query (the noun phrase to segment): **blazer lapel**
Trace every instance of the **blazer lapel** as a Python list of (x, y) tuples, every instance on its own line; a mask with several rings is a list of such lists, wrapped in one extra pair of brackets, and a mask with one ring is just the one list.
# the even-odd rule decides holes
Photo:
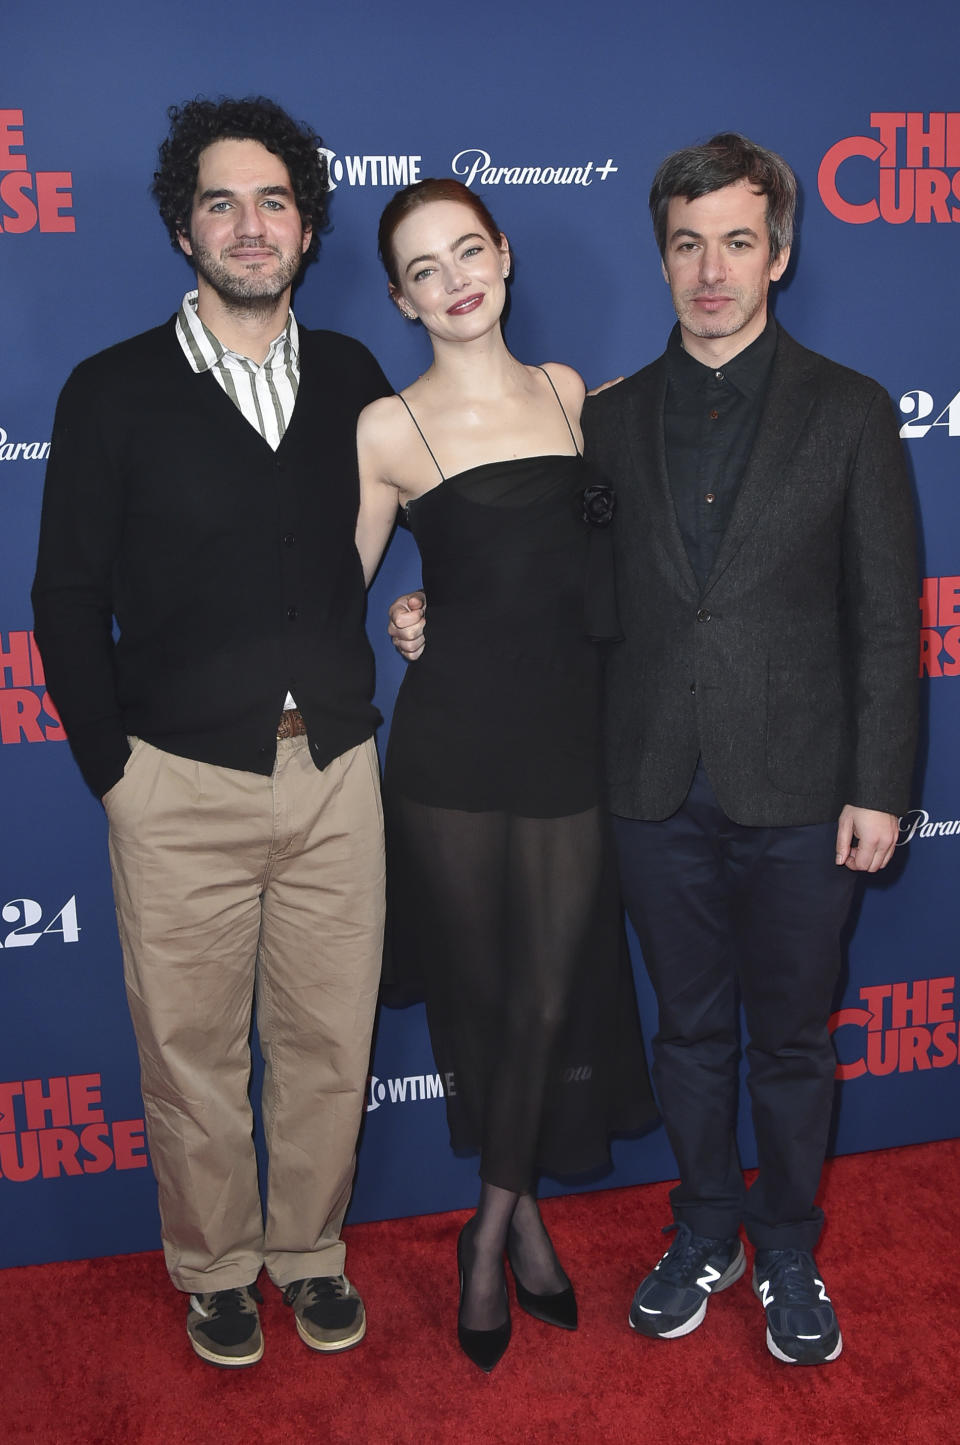
[(651, 544), (658, 547), (687, 591), (697, 595), (699, 589), (679, 527), (668, 478), (664, 437), (663, 416), (667, 382), (665, 360), (661, 359), (645, 371), (625, 410), (623, 419), (632, 471), (640, 485), (645, 515), (643, 521), (651, 536)]
[(715, 585), (755, 527), (762, 512), (785, 481), (788, 466), (815, 400), (816, 389), (811, 358), (781, 328), (766, 398), (756, 437), (731, 517), (719, 547), (704, 591)]

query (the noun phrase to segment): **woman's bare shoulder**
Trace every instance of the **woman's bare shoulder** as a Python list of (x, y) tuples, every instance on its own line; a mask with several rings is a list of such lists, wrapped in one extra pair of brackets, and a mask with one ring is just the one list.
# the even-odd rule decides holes
[(363, 408), (359, 415), (357, 428), (358, 442), (363, 445), (379, 449), (393, 446), (403, 435), (405, 427), (409, 426), (409, 417), (403, 403), (397, 394), (376, 399)]
[(402, 404), (396, 393), (378, 398), (365, 406), (359, 414), (359, 422), (369, 429), (377, 428), (384, 425), (389, 426), (392, 418), (403, 410)]
[(547, 373), (564, 402), (579, 405), (583, 400), (586, 388), (583, 379), (575, 369), (565, 364), (556, 362), (544, 362), (541, 367)]

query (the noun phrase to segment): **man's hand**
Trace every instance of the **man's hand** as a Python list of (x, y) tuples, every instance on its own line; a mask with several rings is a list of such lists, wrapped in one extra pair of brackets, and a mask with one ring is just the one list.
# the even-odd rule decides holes
[(858, 808), (848, 804), (842, 810), (839, 821), (836, 846), (836, 863), (855, 871), (876, 872), (887, 866), (893, 855), (899, 833), (899, 822), (895, 815), (873, 810)]
[(398, 597), (390, 606), (388, 632), (398, 652), (409, 662), (417, 659), (425, 647), (425, 622), (426, 600), (423, 591)]

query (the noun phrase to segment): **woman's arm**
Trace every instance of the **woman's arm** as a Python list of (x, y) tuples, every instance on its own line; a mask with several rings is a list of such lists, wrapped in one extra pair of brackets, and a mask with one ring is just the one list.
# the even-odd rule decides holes
[(355, 540), (363, 568), (365, 583), (369, 586), (386, 548), (396, 520), (399, 498), (398, 489), (385, 477), (383, 458), (387, 453), (384, 443), (384, 407), (392, 398), (382, 398), (363, 409), (358, 420), (357, 442), (360, 485), (360, 503)]

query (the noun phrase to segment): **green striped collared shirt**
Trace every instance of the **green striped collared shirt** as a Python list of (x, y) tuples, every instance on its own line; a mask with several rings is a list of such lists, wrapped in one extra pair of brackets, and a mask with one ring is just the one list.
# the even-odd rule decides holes
[(192, 290), (184, 296), (175, 324), (177, 339), (192, 369), (198, 374), (209, 370), (245, 418), (275, 451), (293, 414), (300, 377), (298, 328), (293, 313), (289, 313), (284, 330), (272, 342), (266, 357), (261, 365), (223, 346), (197, 315), (197, 290)]

